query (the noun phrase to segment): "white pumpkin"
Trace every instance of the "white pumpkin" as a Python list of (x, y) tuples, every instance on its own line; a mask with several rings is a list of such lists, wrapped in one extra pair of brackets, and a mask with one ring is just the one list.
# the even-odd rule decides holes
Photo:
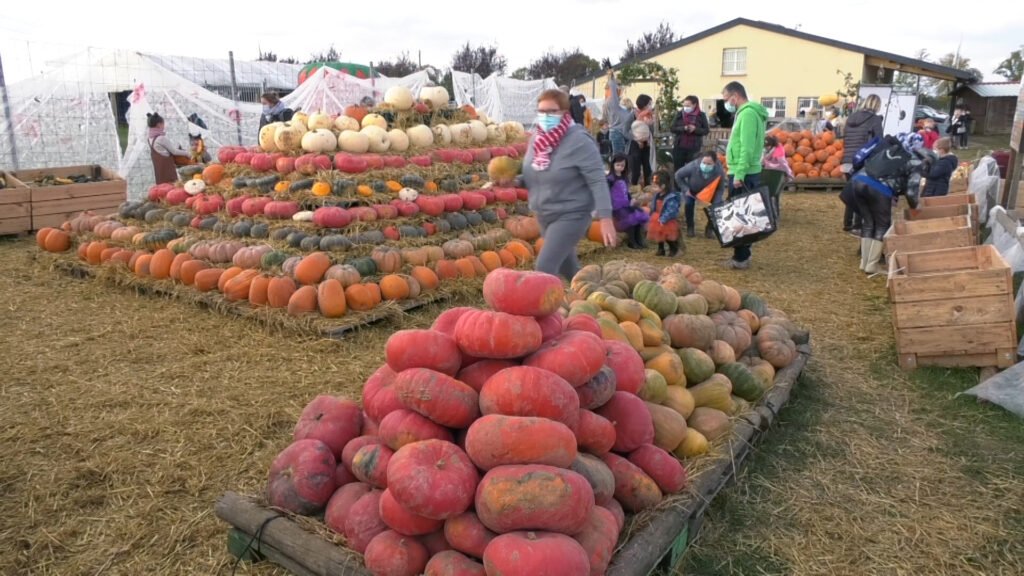
[(362, 121), (362, 128), (366, 128), (370, 126), (375, 126), (387, 131), (387, 121), (382, 115), (370, 113), (365, 116)]
[(275, 141), (276, 130), (284, 124), (280, 122), (275, 122), (266, 125), (260, 129), (258, 138), (260, 148), (265, 152), (276, 152), (277, 148)]
[(402, 111), (408, 110), (412, 108), (414, 99), (412, 92), (405, 86), (395, 85), (385, 91), (384, 100), (385, 103), (391, 105), (394, 109)]
[(488, 125), (492, 124), (491, 119), (484, 113), (478, 110), (477, 109), (477, 113), (478, 119), (479, 121), (486, 125)]
[(298, 131), (300, 135), (304, 134), (308, 131), (307, 124), (307, 120), (296, 120), (294, 119), (284, 124), (293, 128)]
[(362, 134), (366, 135), (368, 139), (369, 151), (379, 153), (388, 151), (390, 147), (390, 142), (387, 131), (375, 125), (365, 126), (361, 131)]
[(401, 200), (408, 202), (413, 202), (418, 198), (419, 192), (412, 188), (405, 187), (400, 190), (398, 195)]
[(285, 152), (294, 151), (300, 149), (303, 133), (298, 130), (297, 126), (288, 123), (278, 127), (275, 133), (274, 142), (278, 151)]
[(334, 123), (330, 116), (321, 112), (310, 115), (307, 122), (307, 126), (310, 131), (314, 131), (320, 129), (329, 129), (333, 127)]
[(347, 130), (356, 131), (358, 132), (360, 128), (359, 122), (353, 118), (343, 115), (338, 117), (334, 121), (334, 128), (340, 132), (343, 132)]
[(434, 143), (440, 146), (448, 146), (452, 141), (452, 133), (449, 127), (446, 125), (440, 124), (442, 125), (437, 125), (432, 128), (434, 137)]
[(358, 154), (364, 153), (369, 150), (369, 139), (367, 135), (363, 133), (351, 130), (346, 130), (339, 135), (338, 142), (340, 149), (346, 152)]
[(301, 124), (305, 128), (307, 125), (309, 116), (304, 112), (295, 112), (292, 117), (293, 118), (289, 121)]
[(450, 138), (451, 142), (457, 145), (469, 145), (473, 140), (471, 127), (466, 123), (459, 123), (457, 124), (453, 124), (449, 127), (450, 133)]
[(186, 192), (190, 195), (194, 196), (200, 194), (206, 190), (206, 186), (205, 182), (201, 179), (192, 179), (185, 182), (183, 187)]
[(501, 124), (501, 128), (506, 132), (506, 141), (516, 141), (522, 139), (525, 135), (525, 128), (520, 122), (509, 121)]
[(421, 124), (408, 128), (406, 131), (411, 147), (416, 148), (423, 148), (430, 147), (434, 142), (434, 133), (429, 126)]
[(338, 142), (332, 131), (324, 128), (320, 128), (308, 132), (301, 138), (302, 149), (307, 152), (316, 153), (327, 153), (332, 152), (337, 148)]
[(487, 126), (487, 131), (488, 141), (499, 144), (506, 142), (506, 134), (504, 130), (502, 130), (500, 126), (492, 124)]
[(410, 139), (406, 133), (399, 129), (393, 129), (388, 132), (388, 136), (390, 141), (390, 150), (396, 152), (404, 152), (408, 150), (410, 145)]
[(471, 131), (471, 138), (474, 143), (482, 143), (486, 142), (488, 133), (486, 125), (482, 122), (478, 120), (471, 120), (468, 124)]
[(448, 107), (450, 99), (449, 94), (445, 87), (441, 86), (422, 87), (418, 98), (424, 102), (429, 102), (435, 110)]
[(295, 213), (292, 217), (293, 221), (300, 222), (312, 222), (314, 214), (312, 211), (300, 211)]

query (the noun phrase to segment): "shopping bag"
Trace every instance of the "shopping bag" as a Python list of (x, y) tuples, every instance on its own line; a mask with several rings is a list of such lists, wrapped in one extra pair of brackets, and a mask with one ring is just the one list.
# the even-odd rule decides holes
[(712, 228), (722, 247), (732, 247), (752, 244), (773, 234), (777, 228), (777, 217), (772, 204), (768, 187), (761, 186), (751, 191), (735, 195), (725, 202), (717, 206), (707, 206), (705, 211)]

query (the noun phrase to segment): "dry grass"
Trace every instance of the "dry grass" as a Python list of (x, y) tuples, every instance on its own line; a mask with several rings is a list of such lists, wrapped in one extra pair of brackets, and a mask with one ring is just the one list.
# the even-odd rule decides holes
[[(4, 371), (0, 383), (0, 453), (0, 574), (225, 574), (232, 563), (225, 549), (225, 525), (212, 516), (212, 502), (226, 490), (258, 493), (271, 457), (286, 444), (300, 409), (319, 392), (357, 396), (362, 381), (382, 360), (383, 342), (397, 326), (428, 324), (441, 308), (438, 304), (363, 330), (343, 342), (304, 337), (205, 311), (187, 303), (142, 296), (42, 270), (33, 263), (31, 242), (1, 242)], [(834, 195), (784, 197), (783, 230), (755, 250), (753, 270), (729, 273), (714, 266), (726, 254), (709, 240), (691, 240), (685, 259), (716, 279), (765, 294), (769, 301), (811, 329), (816, 354), (779, 425), (751, 458), (739, 484), (724, 492), (705, 523), (703, 536), (683, 567), (687, 574), (1024, 574), (1024, 437), (1019, 423), (997, 411), (950, 395), (968, 384), (964, 372), (930, 371), (908, 378), (896, 370), (883, 280), (867, 280), (855, 270), (854, 242), (834, 231), (840, 217)], [(266, 566), (239, 569), (239, 573), (280, 574)], [(618, 251), (592, 256), (591, 261), (624, 256)]]

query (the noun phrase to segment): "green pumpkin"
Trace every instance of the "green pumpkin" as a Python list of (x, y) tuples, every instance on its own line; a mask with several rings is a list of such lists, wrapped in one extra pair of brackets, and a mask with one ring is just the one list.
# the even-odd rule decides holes
[(437, 233), (443, 234), (451, 232), (452, 228), (451, 223), (443, 218), (439, 218), (433, 221), (435, 225)]
[(356, 181), (349, 179), (335, 179), (332, 184), (332, 194), (336, 196), (342, 196), (349, 192), (353, 191), (356, 187)]
[(667, 398), (667, 383), (664, 376), (656, 370), (649, 369), (645, 369), (645, 381), (638, 394), (640, 398), (646, 401), (658, 404), (664, 403)]
[(586, 315), (596, 318), (601, 311), (601, 307), (595, 303), (585, 300), (577, 300), (572, 303), (569, 310), (568, 317), (571, 317), (577, 315)]
[(467, 221), (468, 225), (472, 227), (476, 227), (482, 225), (484, 221), (482, 216), (476, 212), (468, 212), (463, 215)]
[(316, 251), (320, 249), (321, 237), (316, 235), (310, 235), (302, 239), (299, 246), (301, 250), (306, 251)]
[(376, 193), (382, 194), (388, 192), (387, 186), (385, 181), (381, 180), (373, 180), (370, 184), (371, 189)]
[(664, 318), (672, 314), (676, 313), (677, 304), (675, 296), (667, 291), (657, 283), (649, 280), (642, 280), (635, 285), (632, 296), (636, 300), (644, 305), (660, 317)]
[(171, 251), (176, 254), (186, 253), (197, 240), (194, 238), (189, 238), (185, 240), (174, 245)]
[(250, 233), (250, 237), (260, 239), (268, 238), (269, 234), (269, 226), (264, 223), (257, 223), (251, 226)]
[(362, 233), (352, 238), (352, 242), (355, 244), (370, 245), (376, 245), (383, 244), (386, 239), (382, 232), (378, 230), (371, 230)]
[(497, 215), (492, 209), (486, 208), (478, 212), (484, 222), (490, 224), (496, 224), (499, 220)]
[(319, 249), (323, 251), (334, 252), (340, 252), (349, 250), (352, 246), (352, 243), (346, 236), (338, 234), (332, 234), (323, 237), (320, 241)]
[(272, 240), (281, 241), (286, 241), (289, 235), (295, 232), (295, 228), (285, 227), (276, 229), (272, 232), (270, 236)]
[(445, 178), (439, 183), (439, 187), (442, 191), (451, 193), (458, 192), (460, 188), (458, 181), (452, 178)]
[(767, 305), (761, 297), (755, 294), (747, 292), (744, 292), (741, 296), (741, 309), (749, 310), (759, 317), (767, 316)]
[(514, 208), (514, 215), (527, 216), (531, 215), (531, 210), (526, 202), (517, 202)]
[(201, 230), (212, 231), (216, 227), (220, 220), (215, 216), (208, 216), (200, 221), (199, 229)]
[(145, 222), (150, 223), (155, 223), (161, 221), (166, 213), (166, 211), (162, 209), (153, 209), (146, 212), (144, 218)]
[(235, 177), (232, 181), (232, 188), (238, 190), (249, 186), (249, 179), (242, 177)]
[(178, 232), (174, 230), (164, 228), (166, 229), (160, 229), (147, 233), (143, 238), (143, 244), (150, 249), (156, 249), (179, 237)]
[(214, 224), (212, 229), (215, 233), (223, 235), (228, 233), (231, 228), (231, 224), (227, 222), (218, 222)]
[(275, 250), (265, 253), (261, 258), (261, 268), (264, 270), (268, 270), (278, 268), (283, 265), (284, 261), (289, 257), (287, 253)]
[(706, 353), (700, 350), (693, 348), (684, 348), (677, 351), (678, 355), (682, 361), (687, 382), (699, 383), (705, 381), (715, 374), (715, 365), (713, 359)]
[(375, 275), (377, 272), (377, 267), (374, 261), (368, 257), (361, 257), (353, 260), (347, 263), (352, 266), (359, 272), (360, 276), (364, 278)]
[(249, 237), (251, 233), (252, 223), (248, 221), (240, 221), (235, 223), (232, 227), (231, 232), (234, 236), (239, 237)]
[(466, 229), (469, 225), (468, 221), (465, 215), (457, 212), (446, 214), (445, 218), (450, 225), (452, 230), (458, 231)]
[(760, 381), (749, 369), (746, 365), (737, 362), (733, 362), (722, 365), (718, 370), (719, 373), (729, 378), (732, 383), (734, 395), (751, 402), (758, 400), (764, 394), (765, 390), (761, 385)]
[(425, 185), (425, 182), (423, 178), (417, 174), (404, 174), (399, 180), (400, 184), (405, 187), (419, 189), (423, 189)]
[(172, 219), (172, 224), (176, 227), (185, 227), (190, 225), (191, 219), (187, 214), (181, 213), (176, 213)]
[(286, 241), (290, 247), (295, 248), (300, 248), (302, 242), (307, 235), (303, 232), (299, 231), (293, 231), (287, 236)]
[(315, 181), (313, 178), (307, 178), (305, 179), (297, 180), (291, 183), (289, 187), (289, 191), (293, 192), (311, 189)]
[(676, 298), (677, 306), (676, 313), (680, 314), (699, 315), (708, 315), (708, 304), (706, 299), (700, 294), (690, 294)]
[(426, 232), (421, 226), (402, 225), (398, 227), (399, 233), (402, 238), (419, 238), (426, 237)]

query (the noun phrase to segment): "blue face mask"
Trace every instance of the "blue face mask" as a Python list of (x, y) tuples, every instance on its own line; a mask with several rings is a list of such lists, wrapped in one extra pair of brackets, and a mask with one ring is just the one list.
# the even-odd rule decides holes
[(714, 165), (709, 165), (704, 163), (700, 163), (700, 171), (705, 174), (707, 174), (711, 173), (714, 169)]
[(688, 114), (692, 112), (693, 111), (693, 107), (684, 106), (683, 109), (684, 113)]
[(731, 114), (735, 113), (737, 109), (735, 105), (730, 102), (726, 102), (725, 105), (725, 109)]
[(554, 128), (561, 122), (562, 115), (558, 114), (537, 114), (536, 124), (545, 132), (551, 131)]

